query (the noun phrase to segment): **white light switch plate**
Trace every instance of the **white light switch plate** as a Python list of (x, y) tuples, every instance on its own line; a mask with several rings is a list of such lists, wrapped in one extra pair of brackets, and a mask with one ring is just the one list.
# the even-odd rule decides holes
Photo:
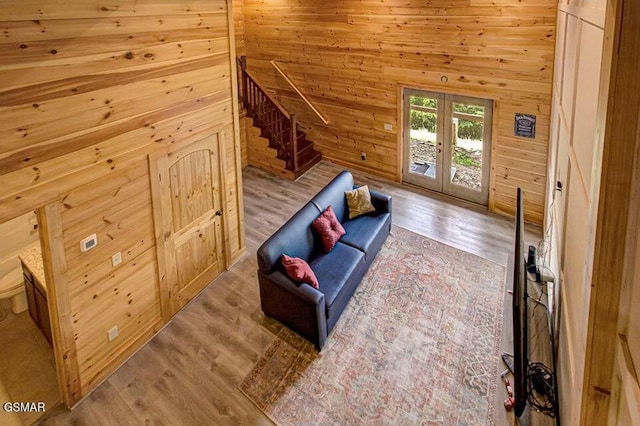
[(122, 259), (121, 252), (118, 252), (112, 255), (112, 266), (115, 267), (119, 265), (122, 261)]
[(385, 123), (384, 125), (384, 129), (388, 131), (391, 131), (392, 129), (392, 125), (388, 123)]

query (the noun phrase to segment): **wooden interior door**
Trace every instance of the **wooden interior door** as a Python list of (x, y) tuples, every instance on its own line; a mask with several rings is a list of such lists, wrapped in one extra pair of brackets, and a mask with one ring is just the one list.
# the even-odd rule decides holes
[(163, 314), (170, 317), (194, 297), (224, 269), (224, 261), (222, 256), (221, 197), (221, 183), (219, 141), (217, 134), (202, 141), (194, 143), (175, 151), (150, 158), (154, 217), (155, 221), (158, 257), (159, 278), (164, 295)]

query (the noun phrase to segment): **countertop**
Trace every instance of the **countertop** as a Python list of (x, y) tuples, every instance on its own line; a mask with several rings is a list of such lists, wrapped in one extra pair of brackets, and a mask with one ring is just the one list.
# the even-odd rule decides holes
[(44, 270), (40, 242), (32, 245), (19, 252), (18, 256), (26, 267), (27, 267), (37, 281), (41, 284), (46, 292), (46, 283)]

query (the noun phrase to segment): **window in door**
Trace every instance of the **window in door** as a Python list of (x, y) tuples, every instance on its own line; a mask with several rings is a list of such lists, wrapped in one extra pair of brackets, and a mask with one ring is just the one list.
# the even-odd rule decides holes
[(423, 187), (485, 205), (488, 200), (489, 174), (490, 169), (489, 160), (491, 135), (492, 101), (490, 100), (408, 89), (403, 91), (404, 139), (403, 180)]

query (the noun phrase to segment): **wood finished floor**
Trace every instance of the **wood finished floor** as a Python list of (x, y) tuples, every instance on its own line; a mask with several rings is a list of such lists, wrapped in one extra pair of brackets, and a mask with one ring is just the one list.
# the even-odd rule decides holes
[[(260, 244), (343, 168), (322, 161), (296, 182), (287, 181), (249, 166), (243, 173), (247, 255), (210, 285), (184, 309), (154, 338), (72, 411), (60, 406), (48, 412), (41, 422), (45, 425), (107, 425), (150, 424), (263, 425), (272, 423), (237, 389), (240, 383), (273, 339), (280, 326), (277, 322), (265, 318), (260, 309), (255, 253)], [(512, 220), (492, 213), (476, 205), (354, 172), (356, 183), (393, 195), (393, 223), (397, 225), (504, 265), (512, 248)], [(507, 424), (512, 421), (501, 408), (503, 386), (499, 384), (496, 401), (497, 425)], [(526, 238), (531, 242), (540, 240), (540, 228), (528, 225)]]

